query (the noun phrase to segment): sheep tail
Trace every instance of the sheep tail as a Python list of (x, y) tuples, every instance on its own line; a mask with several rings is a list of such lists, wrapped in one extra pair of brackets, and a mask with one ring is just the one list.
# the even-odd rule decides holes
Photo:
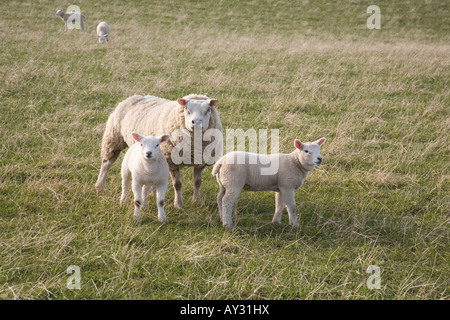
[(221, 164), (220, 159), (214, 166), (212, 171), (212, 175), (215, 176), (218, 174), (222, 165), (222, 162)]

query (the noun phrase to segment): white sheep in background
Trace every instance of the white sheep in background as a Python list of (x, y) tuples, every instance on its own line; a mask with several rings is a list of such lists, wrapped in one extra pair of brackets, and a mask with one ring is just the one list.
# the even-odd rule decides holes
[[(64, 13), (63, 10), (57, 10), (56, 15), (60, 17), (64, 22), (66, 32), (68, 29), (67, 22), (70, 17), (74, 18), (80, 22), (80, 27), (82, 32), (84, 29), (84, 21), (86, 17), (82, 14), (79, 12)], [(71, 16), (76, 15), (73, 17)]]
[[(154, 135), (171, 134), (169, 142), (161, 146), (161, 150), (165, 155), (169, 165), (170, 173), (175, 191), (174, 205), (178, 208), (184, 208), (181, 192), (182, 184), (179, 170), (184, 167), (194, 167), (194, 187), (193, 200), (198, 201), (200, 196), (201, 176), (205, 167), (214, 163), (215, 159), (221, 156), (223, 147), (222, 127), (216, 107), (218, 101), (203, 95), (191, 94), (175, 101), (164, 99), (149, 95), (145, 96), (135, 95), (119, 103), (108, 119), (102, 141), (102, 164), (96, 184), (96, 188), (99, 192), (103, 191), (106, 183), (107, 174), (111, 166), (116, 160), (122, 150), (133, 144), (130, 133), (137, 132), (147, 135)], [(174, 163), (171, 158), (172, 150), (181, 143), (173, 133), (179, 129), (184, 129), (190, 136), (185, 138), (194, 140), (194, 129), (201, 129), (203, 133), (208, 129), (215, 129), (220, 133), (220, 137), (215, 137), (216, 149), (214, 162), (206, 162), (204, 157), (198, 162), (194, 161), (178, 163)], [(201, 153), (213, 142), (200, 141)], [(195, 143), (191, 143), (191, 154), (192, 158), (199, 149), (194, 150)]]
[[(296, 205), (295, 200), (295, 192), (303, 183), (309, 172), (322, 163), (322, 158), (320, 152), (320, 146), (325, 142), (325, 138), (322, 138), (312, 143), (303, 143), (296, 139), (294, 140), (295, 150), (289, 154), (275, 154), (267, 155), (236, 151), (227, 154), (217, 161), (212, 170), (212, 175), (216, 177), (220, 186), (220, 190), (217, 199), (218, 207), (222, 223), (228, 229), (232, 229), (232, 208), (242, 189), (252, 191), (275, 191), (276, 208), (272, 222), (280, 225), (282, 212), (286, 205), (289, 216), (289, 224), (293, 226), (298, 226), (298, 222), (295, 210)], [(272, 163), (278, 161), (277, 173), (265, 175), (261, 174), (262, 164)]]
[(164, 210), (164, 201), (168, 185), (169, 171), (169, 167), (165, 157), (160, 150), (160, 144), (169, 139), (169, 135), (163, 135), (158, 137), (148, 136), (143, 136), (137, 133), (131, 133), (132, 138), (138, 142), (131, 146), (125, 155), (122, 164), (121, 172), (122, 178), (122, 193), (120, 203), (124, 204), (130, 183), (130, 178), (132, 181), (132, 189), (134, 196), (134, 202), (135, 206), (134, 217), (137, 221), (141, 219), (141, 207), (147, 205), (147, 197), (152, 189), (156, 190), (156, 196), (158, 211), (158, 220), (162, 222), (168, 222)]
[(109, 27), (107, 23), (103, 21), (104, 22), (100, 22), (97, 27), (97, 36), (100, 43), (110, 42), (109, 41), (109, 37), (110, 31)]

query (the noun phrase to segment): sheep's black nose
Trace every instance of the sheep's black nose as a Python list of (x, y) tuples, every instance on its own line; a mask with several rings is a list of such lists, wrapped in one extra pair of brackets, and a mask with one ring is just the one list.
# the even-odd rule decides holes
[(320, 162), (322, 162), (322, 158), (320, 157), (319, 157), (316, 159)]
[(152, 152), (148, 152), (146, 153), (147, 157), (151, 157), (152, 156)]

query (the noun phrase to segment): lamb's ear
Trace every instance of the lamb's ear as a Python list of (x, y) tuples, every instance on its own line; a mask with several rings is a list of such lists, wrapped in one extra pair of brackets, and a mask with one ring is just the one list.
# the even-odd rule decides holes
[(160, 141), (161, 142), (168, 141), (170, 137), (170, 135), (166, 134), (164, 135), (163, 135), (159, 137)]
[(219, 101), (215, 99), (211, 99), (209, 102), (209, 105), (212, 107), (216, 106), (219, 102)]
[(139, 142), (141, 142), (139, 141), (143, 138), (140, 134), (133, 132), (132, 135), (135, 140)]
[(327, 140), (324, 138), (320, 138), (320, 139), (315, 142), (320, 146)]
[(302, 150), (303, 148), (303, 143), (301, 143), (301, 141), (297, 139), (294, 140), (294, 145), (297, 149)]
[(182, 98), (178, 99), (177, 101), (180, 105), (185, 106), (187, 104), (187, 100), (185, 99), (180, 99)]

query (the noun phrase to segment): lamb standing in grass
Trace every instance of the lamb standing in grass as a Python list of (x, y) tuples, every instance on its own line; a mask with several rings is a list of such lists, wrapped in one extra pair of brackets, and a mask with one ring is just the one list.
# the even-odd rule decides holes
[[(289, 154), (275, 154), (267, 155), (236, 151), (228, 153), (219, 159), (213, 168), (212, 175), (216, 177), (220, 186), (220, 190), (217, 199), (220, 216), (223, 224), (227, 229), (232, 229), (232, 208), (242, 189), (252, 191), (275, 191), (276, 208), (272, 223), (281, 224), (281, 214), (286, 205), (289, 215), (289, 224), (293, 226), (298, 226), (298, 222), (295, 210), (296, 205), (295, 200), (295, 192), (303, 183), (304, 179), (308, 176), (309, 172), (322, 163), (322, 158), (320, 152), (320, 146), (325, 142), (325, 138), (322, 138), (312, 143), (303, 143), (296, 139), (294, 140), (295, 150)], [(261, 174), (262, 164), (273, 163), (273, 161), (278, 161), (278, 169), (275, 174), (265, 175)]]
[(97, 36), (100, 43), (110, 42), (109, 41), (109, 34), (110, 32), (108, 24), (105, 22), (100, 22), (97, 27)]
[[(223, 146), (222, 127), (218, 113), (215, 107), (218, 103), (216, 99), (211, 99), (206, 96), (191, 94), (175, 101), (149, 96), (134, 95), (119, 103), (108, 119), (102, 141), (102, 163), (98, 178), (95, 186), (99, 192), (103, 191), (106, 183), (107, 174), (111, 166), (115, 162), (121, 151), (134, 143), (130, 136), (131, 132), (139, 132), (155, 136), (167, 133), (171, 135), (170, 141), (160, 147), (169, 164), (170, 173), (175, 191), (174, 205), (178, 208), (184, 208), (181, 192), (182, 184), (180, 173), (180, 168), (187, 167), (194, 167), (194, 187), (193, 200), (198, 201), (200, 197), (201, 176), (205, 166), (214, 164), (215, 160), (222, 155)], [(192, 142), (190, 153), (192, 161), (188, 162), (184, 161), (180, 163), (174, 162), (172, 158), (172, 151), (182, 143), (184, 143), (185, 139), (177, 139), (175, 132), (179, 130), (187, 133), (186, 140)], [(200, 141), (199, 148), (193, 149), (197, 145), (194, 141), (194, 132), (199, 130), (203, 132), (216, 132), (220, 134), (214, 137), (214, 141)], [(210, 147), (213, 143), (217, 146), (211, 162), (206, 161), (204, 156), (197, 163), (194, 158), (197, 150), (202, 154), (206, 154), (205, 149)]]
[(137, 133), (132, 133), (133, 139), (138, 142), (131, 146), (125, 155), (122, 164), (121, 172), (122, 178), (122, 193), (120, 203), (124, 204), (130, 183), (130, 177), (132, 180), (132, 190), (134, 194), (134, 202), (135, 206), (134, 217), (138, 222), (141, 218), (141, 206), (147, 206), (147, 197), (152, 189), (156, 190), (158, 213), (158, 220), (162, 222), (167, 222), (164, 207), (165, 194), (168, 186), (169, 168), (165, 157), (160, 151), (159, 144), (169, 139), (169, 135), (163, 135), (158, 137), (148, 136), (143, 136)]
[(65, 24), (65, 28), (66, 32), (68, 30), (68, 26), (67, 23), (70, 17), (71, 18), (76, 20), (74, 21), (79, 21), (81, 30), (82, 32), (84, 29), (84, 24), (85, 16), (79, 12), (64, 13), (62, 10), (57, 10), (56, 15), (60, 17), (64, 22)]

